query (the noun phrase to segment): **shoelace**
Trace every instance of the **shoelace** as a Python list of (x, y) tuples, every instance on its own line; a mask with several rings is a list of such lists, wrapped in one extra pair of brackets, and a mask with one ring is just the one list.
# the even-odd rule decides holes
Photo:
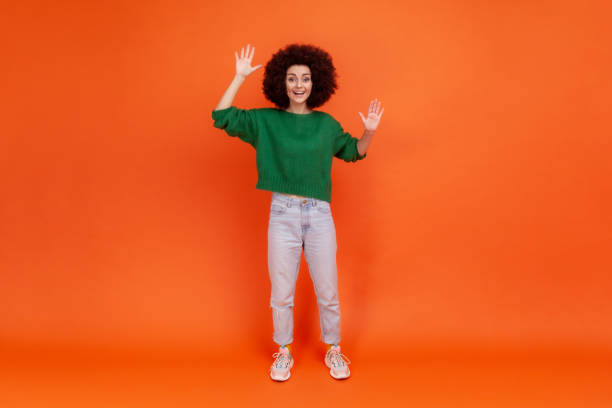
[(277, 368), (286, 368), (289, 366), (289, 362), (290, 360), (286, 354), (279, 352), (277, 352), (272, 355), (275, 359), (273, 366)]
[(335, 350), (330, 350), (329, 352), (328, 350), (329, 358), (333, 367), (339, 367), (344, 366), (351, 363), (348, 357), (340, 352)]

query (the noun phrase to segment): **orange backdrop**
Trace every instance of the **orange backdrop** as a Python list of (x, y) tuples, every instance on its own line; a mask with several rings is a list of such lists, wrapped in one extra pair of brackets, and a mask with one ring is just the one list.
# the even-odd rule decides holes
[[(355, 163), (334, 162), (332, 206), (336, 224), (344, 344), (354, 352), (382, 341), (395, 345), (505, 345), (551, 347), (611, 347), (612, 189), (610, 98), (610, 8), (605, 1), (360, 1), (235, 1), (227, 2), (182, 1), (126, 2), (29, 1), (4, 4), (0, 22), (3, 37), (1, 164), (1, 338), (4, 345), (200, 346), (210, 348), (231, 345), (270, 351), (272, 328), (266, 260), (266, 234), (270, 193), (256, 190), (255, 154), (251, 147), (212, 127), (211, 112), (234, 75), (234, 51), (248, 43), (256, 45), (254, 64), (265, 64), (274, 52), (292, 41), (317, 44), (331, 53), (339, 74), (339, 91), (321, 109), (335, 116), (352, 135), (361, 136), (362, 124), (357, 112), (366, 112), (370, 98), (380, 97), (386, 110), (366, 160)], [(315, 300), (303, 260), (296, 300), (296, 342), (303, 347), (320, 339)], [(233, 103), (242, 108), (272, 106), (261, 94), (263, 68), (249, 77)]]

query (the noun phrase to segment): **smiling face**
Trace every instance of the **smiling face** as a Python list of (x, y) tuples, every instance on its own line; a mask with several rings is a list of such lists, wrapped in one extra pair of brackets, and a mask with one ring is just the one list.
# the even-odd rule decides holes
[(293, 65), (287, 69), (286, 82), (287, 94), (290, 100), (290, 105), (297, 105), (304, 104), (310, 95), (312, 88), (311, 72), (309, 67), (305, 65)]

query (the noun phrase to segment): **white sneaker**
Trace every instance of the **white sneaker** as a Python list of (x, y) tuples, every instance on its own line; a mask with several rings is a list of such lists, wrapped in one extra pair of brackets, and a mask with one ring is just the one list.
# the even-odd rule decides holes
[(280, 347), (278, 352), (273, 354), (273, 357), (275, 357), (275, 361), (270, 368), (270, 376), (273, 380), (278, 381), (284, 381), (288, 380), (291, 374), (290, 371), (293, 365), (293, 360), (292, 356), (289, 352), (289, 349), (285, 347)]
[(347, 365), (351, 363), (348, 357), (341, 353), (340, 346), (335, 345), (330, 348), (327, 352), (325, 356), (325, 362), (326, 366), (330, 368), (330, 374), (333, 378), (338, 379), (344, 379), (350, 377), (350, 371)]

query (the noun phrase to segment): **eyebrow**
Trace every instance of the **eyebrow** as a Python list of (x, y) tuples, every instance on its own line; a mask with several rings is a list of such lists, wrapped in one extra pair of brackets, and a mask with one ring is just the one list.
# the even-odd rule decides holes
[[(296, 74), (292, 73), (288, 73), (287, 75), (289, 76), (290, 75), (297, 76)], [(307, 75), (311, 76), (310, 75), (312, 74), (308, 73), (304, 73), (303, 75), (302, 73), (302, 76)]]

